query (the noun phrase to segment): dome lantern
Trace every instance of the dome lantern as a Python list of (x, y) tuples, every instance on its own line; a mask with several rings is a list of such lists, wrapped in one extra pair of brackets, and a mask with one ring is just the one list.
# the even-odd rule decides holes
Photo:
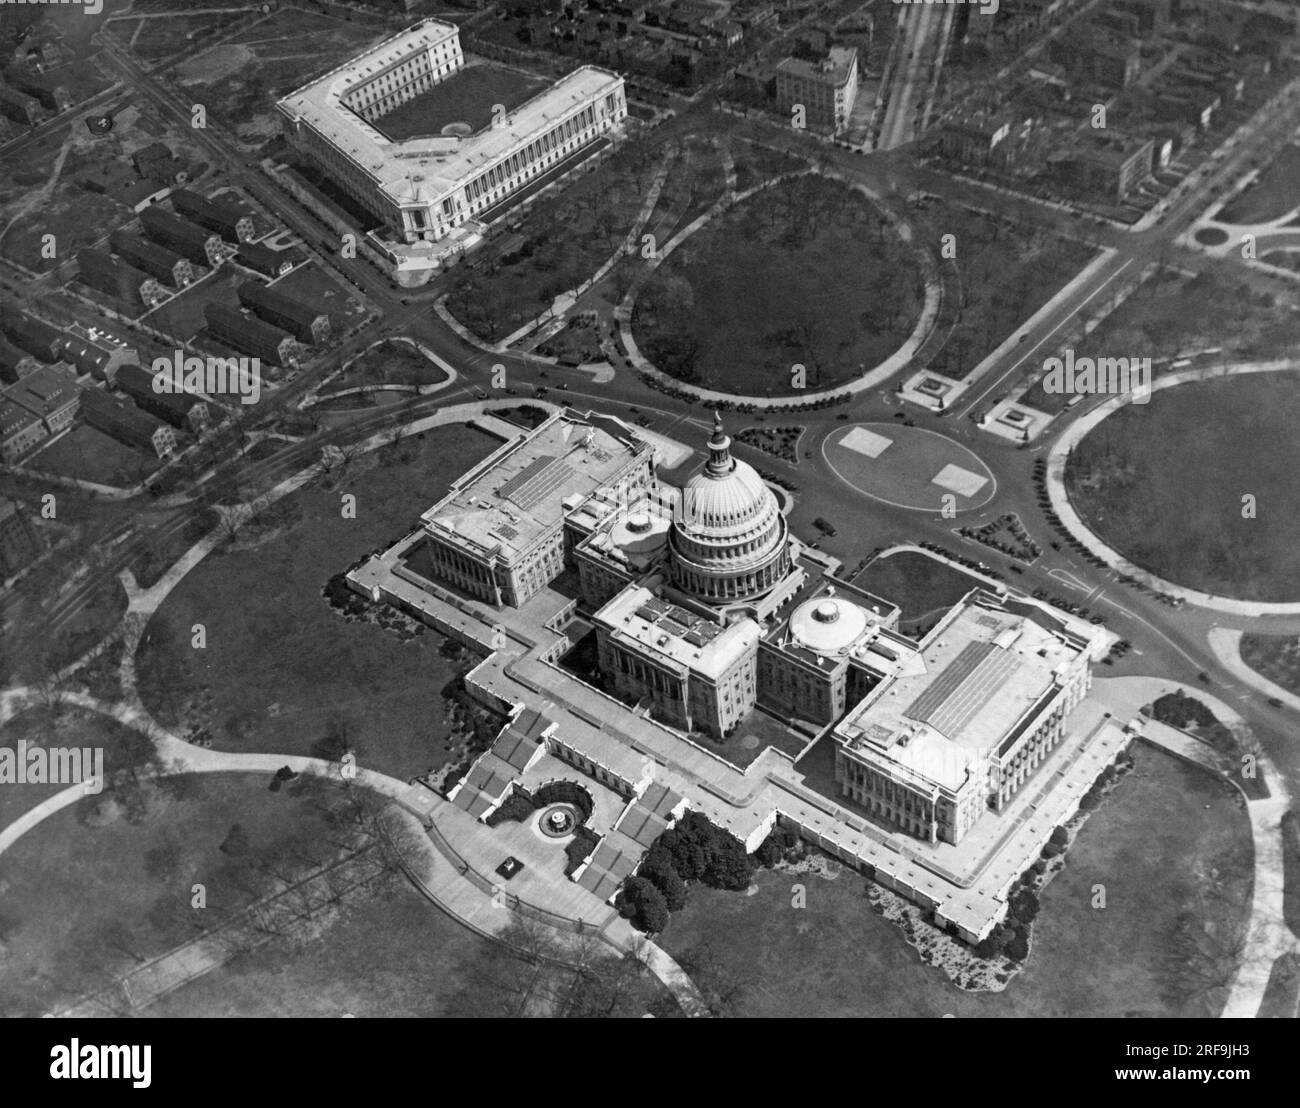
[(724, 431), (720, 414), (715, 409), (713, 432), (708, 442), (710, 458), (706, 468), (711, 475), (720, 476), (730, 473), (734, 465), (730, 452), (730, 440)]

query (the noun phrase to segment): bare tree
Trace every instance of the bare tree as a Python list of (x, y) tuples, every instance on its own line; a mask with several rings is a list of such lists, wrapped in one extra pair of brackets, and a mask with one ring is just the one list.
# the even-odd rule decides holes
[(230, 543), (242, 532), (249, 518), (249, 513), (240, 506), (221, 506), (216, 508), (218, 516), (217, 529), (221, 543)]
[(696, 984), (710, 1010), (720, 1016), (737, 1015), (745, 996), (754, 984), (754, 974), (736, 968), (731, 961), (723, 958), (714, 946), (712, 940), (706, 940), (678, 957), (678, 962)]

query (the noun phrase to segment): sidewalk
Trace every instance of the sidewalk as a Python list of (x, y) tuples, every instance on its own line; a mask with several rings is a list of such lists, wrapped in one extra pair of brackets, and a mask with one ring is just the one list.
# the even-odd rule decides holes
[[(790, 178), (819, 172), (809, 168), (779, 176), (740, 193), (727, 193), (707, 211), (679, 231), (659, 250), (653, 264), (639, 274), (615, 312), (621, 338), (633, 368), (699, 400), (715, 403), (748, 404), (774, 410), (797, 407), (833, 397), (859, 394), (879, 386), (904, 368), (928, 338), (938, 319), (941, 299), (939, 278), (931, 269), (928, 253), (922, 252), (926, 274), (924, 303), (913, 331), (901, 346), (883, 361), (862, 375), (833, 388), (806, 392), (793, 396), (749, 396), (707, 389), (684, 383), (660, 371), (641, 354), (631, 331), (632, 309), (638, 292), (658, 266), (685, 240), (731, 208), (762, 191)], [(822, 175), (838, 181), (873, 200), (879, 200), (878, 196), (864, 185), (834, 171), (823, 171)], [(896, 228), (905, 241), (911, 242), (910, 227), (897, 223)], [(894, 223), (894, 217), (882, 206), (881, 211)]]
[[(1241, 960), (1233, 976), (1221, 1018), (1253, 1018), (1260, 1009), (1276, 959), (1297, 949), (1297, 939), (1286, 923), (1284, 908), (1284, 871), (1282, 819), (1292, 803), (1285, 782), (1264, 752), (1257, 753), (1257, 768), (1271, 795), (1264, 799), (1245, 799), (1254, 848), (1254, 873), (1252, 899)], [(1179, 690), (1204, 702), (1221, 722), (1234, 729), (1247, 726), (1241, 716), (1225, 702), (1200, 689), (1170, 680), (1146, 677), (1100, 678), (1095, 682), (1135, 717), (1138, 709), (1170, 691)], [(1217, 776), (1236, 785), (1231, 776), (1225, 777), (1218, 763), (1198, 742), (1175, 729), (1148, 719), (1142, 727), (1142, 736), (1171, 752), (1206, 767)]]
[[(140, 702), (136, 684), (135, 655), (148, 621), (172, 590), (223, 540), (218, 527), (188, 549), (151, 588), (141, 590), (132, 577), (122, 580), (129, 597), (128, 609), (113, 634), (122, 633), (125, 646), (120, 670), (125, 701), (114, 705), (85, 694), (65, 692), (62, 701), (104, 714), (154, 739), (164, 773), (264, 772), (271, 775), (286, 765), (295, 772), (331, 776), (339, 774), (339, 766), (316, 758), (270, 753), (230, 753), (192, 746), (160, 725)], [(495, 940), (516, 917), (454, 868), (424, 832), (438, 809), (451, 807), (428, 790), (358, 766), (354, 782), (396, 802), (406, 818), (419, 824), (420, 835), (407, 837), (419, 845), (419, 862), (404, 866), (409, 877), (433, 903), (473, 930)], [(691, 981), (670, 956), (637, 934), (618, 917), (611, 918), (600, 934), (621, 954), (639, 952), (689, 1015), (707, 1014), (707, 1008)], [(75, 784), (50, 797), (0, 831), (0, 853), (53, 814), (86, 797), (84, 787)], [(484, 403), (472, 403), (442, 410), (404, 427), (407, 433), (484, 414)], [(36, 702), (35, 690), (21, 687), (0, 691), (0, 724)], [(268, 505), (296, 490), (313, 477), (314, 465), (286, 479), (258, 501)], [(391, 432), (382, 432), (364, 441), (363, 450), (372, 450), (388, 441)], [(252, 506), (243, 503), (230, 510), (246, 520), (256, 514)], [(561, 891), (567, 894), (578, 887), (567, 881)], [(558, 936), (570, 933), (553, 928)]]

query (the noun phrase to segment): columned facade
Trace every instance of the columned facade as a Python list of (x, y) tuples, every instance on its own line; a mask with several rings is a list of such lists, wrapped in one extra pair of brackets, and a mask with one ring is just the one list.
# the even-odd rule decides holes
[(1066, 684), (1056, 689), (1037, 706), (1003, 743), (1004, 748), (990, 759), (989, 787), (992, 806), (999, 812), (1005, 807), (1065, 735), (1065, 721), (1071, 711), (1086, 694), (1091, 684), (1091, 672), (1084, 659)]
[(670, 530), (671, 580), (678, 589), (708, 603), (722, 605), (753, 599), (770, 591), (791, 572), (788, 528), (774, 496), (751, 466), (730, 456), (730, 439), (724, 434), (720, 419), (716, 417), (713, 434), (708, 443), (710, 458), (685, 487)]

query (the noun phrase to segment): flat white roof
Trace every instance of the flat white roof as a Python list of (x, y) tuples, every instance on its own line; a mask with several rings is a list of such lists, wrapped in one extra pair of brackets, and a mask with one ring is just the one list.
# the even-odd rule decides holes
[(612, 599), (595, 616), (596, 624), (609, 625), (613, 638), (630, 640), (644, 651), (678, 667), (684, 667), (716, 680), (748, 653), (754, 650), (761, 635), (759, 625), (747, 617), (724, 627), (660, 598), (643, 586), (630, 585)]
[(790, 56), (781, 61), (777, 67), (778, 72), (803, 79), (838, 87), (843, 85), (848, 81), (857, 58), (856, 47), (837, 47), (830, 48), (826, 58), (816, 62)]
[(953, 790), (1007, 738), (1024, 715), (1057, 685), (1056, 672), (1079, 657), (1083, 650), (1031, 620), (1014, 613), (966, 602), (957, 606), (922, 645), (923, 669), (886, 678), (844, 718), (835, 735), (847, 749), (860, 752), (873, 762), (898, 764), (905, 776), (913, 773), (929, 782)]
[(650, 450), (627, 425), (613, 417), (596, 417), (590, 421), (568, 408), (556, 413), (531, 432), (525, 433), (455, 483), (450, 493), (420, 516), (429, 531), (457, 544), (477, 546), (484, 557), (495, 551), (508, 564), (560, 524), (572, 496), (583, 499), (615, 479), (641, 453)]
[(459, 36), (456, 26), (427, 19), (363, 53), (278, 102), (279, 111), (296, 123), (305, 124), (370, 173), (381, 190), (400, 205), (428, 204), (446, 196), (581, 107), (622, 86), (624, 80), (615, 73), (592, 66), (582, 66), (508, 113), (505, 123), (465, 137), (441, 136), (394, 141), (343, 104), (344, 95), (404, 58)]

